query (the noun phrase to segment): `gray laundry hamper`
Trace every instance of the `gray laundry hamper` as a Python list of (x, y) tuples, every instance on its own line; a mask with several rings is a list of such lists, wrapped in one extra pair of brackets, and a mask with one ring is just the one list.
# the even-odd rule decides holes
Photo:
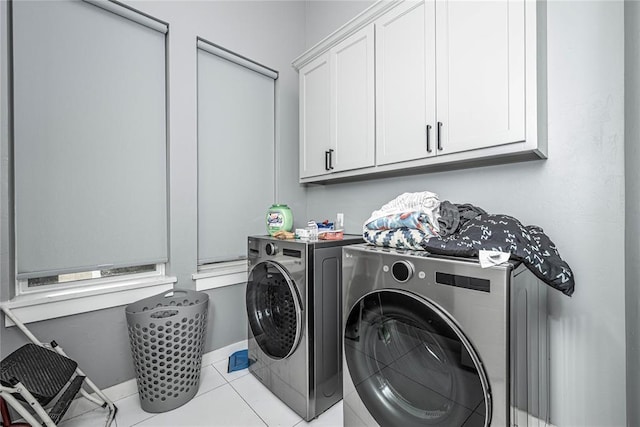
[(129, 305), (125, 309), (131, 348), (134, 363), (141, 406), (144, 411), (153, 413), (169, 411), (185, 404), (198, 392), (202, 358), (205, 342), (209, 298), (206, 293), (177, 289), (143, 299)]

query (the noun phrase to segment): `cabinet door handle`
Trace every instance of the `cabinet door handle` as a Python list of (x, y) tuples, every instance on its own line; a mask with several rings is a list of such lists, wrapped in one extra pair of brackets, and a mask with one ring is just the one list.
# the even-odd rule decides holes
[(443, 148), (442, 147), (441, 135), (442, 131), (442, 122), (437, 122), (437, 148), (440, 152)]
[(430, 139), (430, 135), (432, 126), (427, 124), (426, 127), (426, 140), (427, 152), (430, 153), (432, 152)]
[(329, 152), (329, 170), (333, 170), (334, 168), (332, 164), (333, 162), (333, 154), (334, 150), (333, 149), (329, 149), (328, 154)]
[(329, 163), (330, 162), (329, 158), (330, 154), (329, 151), (325, 151), (325, 170), (329, 171), (330, 170)]

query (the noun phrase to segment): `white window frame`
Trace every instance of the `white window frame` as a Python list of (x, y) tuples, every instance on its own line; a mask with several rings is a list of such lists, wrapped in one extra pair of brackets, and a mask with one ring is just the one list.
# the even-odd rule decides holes
[(209, 290), (239, 284), (246, 283), (248, 279), (248, 259), (237, 260), (208, 264), (199, 266), (197, 273), (192, 274), (192, 278), (195, 282), (197, 291)]
[[(16, 296), (36, 294), (48, 293), (70, 289), (76, 289), (80, 287), (93, 288), (124, 281), (128, 281), (143, 280), (149, 278), (165, 277), (165, 263), (157, 263), (154, 270), (136, 273), (126, 273), (118, 275), (103, 277), (95, 277), (84, 279), (78, 279), (42, 285), (32, 286), (30, 287), (28, 283), (30, 279), (18, 279), (16, 282)], [(99, 270), (86, 271), (75, 273), (69, 273), (70, 275), (79, 274), (99, 274)]]
[[(153, 271), (118, 275), (101, 278), (76, 280), (33, 287), (29, 288), (27, 279), (15, 279), (15, 295), (9, 300), (0, 303), (3, 306), (9, 307), (23, 323), (29, 323), (126, 305), (141, 299), (172, 290), (177, 282), (177, 276), (166, 276), (166, 263), (158, 263)], [(166, 34), (168, 30), (168, 24), (147, 16), (131, 8), (112, 1), (84, 0), (89, 3)], [(12, 320), (5, 316), (5, 327), (14, 326)], [(17, 259), (12, 255), (15, 271), (17, 271)]]
[[(13, 311), (22, 322), (27, 323), (120, 306), (173, 289), (177, 281), (176, 277), (166, 276), (165, 264), (157, 264), (157, 271), (103, 278), (69, 282), (65, 286), (51, 285), (44, 285), (44, 289), (20, 294), (4, 304)], [(5, 327), (14, 325), (10, 319), (6, 319)]]
[[(192, 278), (195, 282), (197, 291), (209, 290), (246, 283), (248, 279), (248, 258), (239, 258), (198, 265), (196, 273), (192, 274)], [(279, 164), (277, 155), (279, 147), (279, 128), (278, 124), (279, 108), (279, 73), (242, 56), (227, 50), (198, 36), (196, 46), (197, 48), (247, 68), (253, 71), (274, 79), (274, 132), (274, 200), (278, 199), (278, 180)]]
[[(278, 190), (279, 174), (279, 149), (280, 129), (278, 124), (280, 103), (279, 72), (258, 63), (250, 59), (215, 44), (201, 37), (196, 37), (196, 48), (236, 64), (273, 79), (274, 83), (274, 106), (273, 175), (273, 201), (278, 200), (279, 194)], [(192, 278), (196, 283), (196, 291), (207, 290), (248, 282), (248, 261), (246, 257), (233, 259), (229, 257), (215, 262), (197, 265), (197, 273), (192, 274)]]

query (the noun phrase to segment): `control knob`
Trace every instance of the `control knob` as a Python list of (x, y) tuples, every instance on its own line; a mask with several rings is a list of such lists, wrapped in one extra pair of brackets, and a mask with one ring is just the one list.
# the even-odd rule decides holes
[(270, 243), (272, 242), (268, 243), (267, 243), (265, 247), (265, 251), (267, 255), (272, 256), (276, 254), (277, 252), (277, 247), (275, 243)]
[(402, 261), (397, 261), (393, 264), (391, 269), (392, 277), (397, 281), (402, 283), (406, 282), (413, 276), (414, 270), (413, 266), (410, 262), (405, 260), (400, 260)]

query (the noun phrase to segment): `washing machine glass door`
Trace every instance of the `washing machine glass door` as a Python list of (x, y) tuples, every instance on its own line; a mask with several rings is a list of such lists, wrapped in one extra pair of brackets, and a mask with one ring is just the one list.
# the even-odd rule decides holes
[(487, 379), (476, 353), (455, 323), (441, 310), (430, 302), (411, 293), (400, 290), (384, 290), (371, 293), (361, 298), (351, 310), (346, 323), (344, 346), (346, 360), (350, 375), (359, 397), (375, 420), (382, 426), (488, 426), (491, 418), (491, 405)]
[(292, 354), (300, 341), (302, 312), (299, 295), (293, 282), (284, 268), (275, 262), (266, 261), (258, 264), (252, 269), (249, 275), (246, 294), (246, 305), (250, 329), (257, 343), (264, 353), (275, 359), (283, 359)]

